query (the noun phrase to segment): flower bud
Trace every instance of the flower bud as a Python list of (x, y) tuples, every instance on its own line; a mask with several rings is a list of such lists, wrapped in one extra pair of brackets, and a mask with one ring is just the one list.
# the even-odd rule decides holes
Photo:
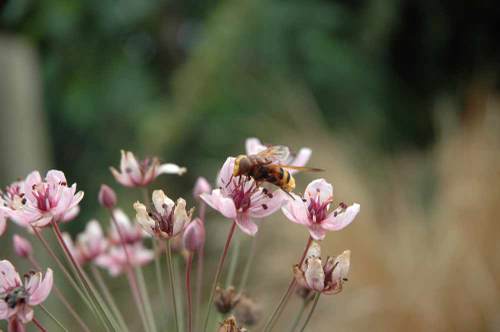
[(211, 186), (207, 180), (203, 177), (198, 177), (193, 190), (193, 195), (195, 199), (199, 199), (200, 195), (204, 193), (210, 193), (211, 191)]
[(195, 218), (191, 223), (189, 223), (185, 230), (183, 235), (183, 239), (184, 247), (188, 250), (193, 252), (198, 250), (203, 247), (205, 240), (205, 230), (203, 222), (199, 218)]
[(25, 258), (29, 257), (32, 253), (32, 247), (29, 241), (26, 239), (16, 234), (13, 237), (13, 244), (15, 253), (19, 256)]
[(102, 183), (98, 196), (98, 200), (101, 205), (102, 206), (108, 209), (111, 209), (115, 207), (117, 203), (117, 198), (115, 193), (113, 189), (107, 185), (103, 184)]

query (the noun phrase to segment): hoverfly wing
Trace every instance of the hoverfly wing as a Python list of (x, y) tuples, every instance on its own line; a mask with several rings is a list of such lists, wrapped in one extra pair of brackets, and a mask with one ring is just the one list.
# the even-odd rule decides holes
[(262, 151), (256, 154), (256, 156), (275, 162), (283, 162), (287, 160), (290, 155), (290, 151), (288, 147), (281, 145), (273, 145)]
[(289, 165), (284, 165), (278, 164), (277, 166), (287, 169), (294, 170), (296, 170), (300, 172), (321, 172), (325, 171), (324, 169), (309, 167), (305, 167)]

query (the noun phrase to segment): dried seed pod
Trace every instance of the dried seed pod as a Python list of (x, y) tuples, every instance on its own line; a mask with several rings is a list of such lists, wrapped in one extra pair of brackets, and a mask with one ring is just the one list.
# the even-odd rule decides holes
[(220, 313), (225, 314), (231, 312), (238, 303), (240, 298), (240, 296), (232, 285), (226, 289), (223, 289), (219, 287), (216, 288), (214, 299), (214, 303), (217, 309)]
[(248, 332), (248, 330), (244, 328), (240, 327), (238, 327), (236, 320), (234, 316), (230, 316), (230, 317), (226, 319), (221, 323), (219, 327), (218, 332)]
[(239, 301), (234, 309), (234, 313), (236, 318), (238, 322), (242, 324), (252, 326), (250, 325), (255, 325), (260, 318), (261, 314), (260, 308), (256, 302), (244, 294), (240, 296)]

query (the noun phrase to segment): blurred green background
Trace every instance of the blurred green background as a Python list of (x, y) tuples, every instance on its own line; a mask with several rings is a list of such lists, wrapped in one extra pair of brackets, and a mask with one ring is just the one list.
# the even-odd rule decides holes
[[(500, 45), (497, 31), (500, 27), (500, 6), (488, 1), (387, 1), (249, 0), (234, 1), (72, 0), (0, 0), (0, 132), (1, 145), (0, 178), (2, 186), (34, 169), (58, 168), (66, 172), (68, 179), (87, 192), (79, 219), (84, 220), (94, 217), (98, 208), (95, 198), (100, 184), (107, 183), (118, 189), (108, 170), (109, 166), (119, 164), (119, 149), (133, 150), (140, 156), (157, 155), (164, 161), (187, 166), (189, 171), (184, 177), (162, 176), (158, 185), (166, 187), (173, 197), (189, 194), (198, 174), (213, 179), (224, 158), (244, 152), (244, 139), (255, 135), (267, 143), (290, 145), (295, 151), (302, 146), (313, 146), (313, 166), (326, 168), (329, 180), (340, 185), (348, 199), (360, 201), (359, 192), (365, 192), (361, 206), (384, 210), (365, 214), (363, 221), (387, 225), (398, 223), (394, 199), (409, 200), (410, 215), (438, 210), (440, 193), (449, 183), (440, 183), (440, 151), (445, 138), (462, 134), (466, 143), (470, 137), (467, 129), (474, 123), (492, 123), (491, 116), (499, 111), (488, 103), (497, 93), (500, 64)], [(81, 230), (84, 223), (70, 223), (73, 231)], [(460, 197), (460, 203), (475, 196), (471, 193)], [(409, 223), (430, 223), (425, 217)], [(444, 324), (435, 330), (445, 330), (453, 326)], [(486, 149), (480, 143), (469, 150)], [(491, 175), (499, 177), (495, 163)], [(497, 133), (496, 123), (487, 133)], [(460, 142), (456, 156), (464, 153)], [(299, 191), (308, 183), (300, 179)], [(452, 162), (445, 169), (453, 169), (458, 165)], [(498, 326), (486, 324), (485, 331)], [(333, 164), (340, 159), (344, 166)], [(455, 179), (464, 179), (462, 172)]]

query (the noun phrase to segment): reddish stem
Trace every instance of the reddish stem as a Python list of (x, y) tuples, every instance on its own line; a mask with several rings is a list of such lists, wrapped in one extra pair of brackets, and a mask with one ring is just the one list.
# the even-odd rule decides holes
[(208, 305), (207, 313), (205, 318), (203, 331), (205, 332), (207, 329), (209, 319), (212, 306), (212, 303), (216, 287), (221, 274), (225, 259), (227, 255), (230, 244), (236, 228), (236, 223), (234, 220), (230, 230), (224, 247), (223, 252), (220, 258), (216, 272), (215, 278), (212, 287), (211, 293), (209, 298)]
[(47, 331), (36, 318), (33, 317), (32, 321), (36, 327), (37, 327), (39, 331), (43, 332), (47, 332)]
[(193, 252), (190, 252), (188, 258), (186, 268), (186, 288), (187, 296), (188, 318), (188, 332), (192, 332), (192, 304), (191, 283), (191, 273), (193, 257)]

